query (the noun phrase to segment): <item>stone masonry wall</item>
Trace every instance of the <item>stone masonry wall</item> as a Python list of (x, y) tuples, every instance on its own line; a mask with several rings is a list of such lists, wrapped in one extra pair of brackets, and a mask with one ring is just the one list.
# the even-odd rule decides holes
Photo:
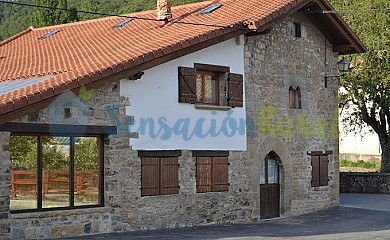
[(10, 198), (10, 164), (9, 141), (9, 132), (0, 132), (0, 239), (8, 239), (11, 237), (10, 232), (10, 223), (11, 225), (10, 214), (9, 204)]
[[(329, 84), (328, 88), (324, 88), (324, 75), (337, 75), (337, 54), (332, 52), (332, 46), (310, 21), (300, 14), (295, 14), (284, 21), (275, 25), (269, 34), (246, 38), (245, 55), (246, 97), (249, 135), (248, 148), (248, 157), (252, 162), (244, 175), (251, 178), (250, 188), (252, 192), (253, 218), (258, 218), (260, 213), (259, 193), (260, 163), (269, 152), (273, 151), (280, 157), (281, 173), (281, 209), (282, 215), (297, 215), (338, 205), (338, 139), (337, 116), (337, 82)], [(329, 186), (311, 188), (311, 159), (306, 152), (315, 151), (325, 151), (332, 150), (334, 154), (329, 156)], [(300, 88), (302, 96), (302, 109), (289, 108), (289, 86)], [(294, 21), (302, 24), (302, 38), (294, 37)]]
[(367, 161), (365, 162), (380, 163), (381, 161), (381, 155), (379, 154), (368, 154), (350, 153), (340, 153), (340, 157), (339, 155), (340, 160), (344, 160), (356, 162), (360, 160)]
[(250, 193), (248, 186), (248, 181), (242, 174), (248, 166), (249, 163), (238, 153), (234, 153), (230, 156), (229, 177), (230, 186), (228, 192), (202, 193), (196, 193), (196, 180), (195, 176), (196, 172), (195, 159), (192, 155), (191, 151), (182, 151), (182, 155), (179, 159), (179, 177), (180, 187), (179, 194), (172, 195), (141, 197), (141, 184), (140, 180), (141, 174), (141, 162), (140, 158), (132, 157), (126, 161), (121, 162), (122, 171), (118, 170), (118, 174), (123, 180), (118, 185), (119, 200), (112, 215), (114, 231), (126, 231), (165, 228), (183, 227), (212, 224), (233, 223), (241, 223), (251, 221), (251, 207), (249, 203)]
[[(301, 15), (295, 15), (276, 25), (269, 34), (246, 38), (245, 59), (246, 98), (248, 121), (248, 152), (231, 152), (229, 159), (229, 191), (218, 193), (196, 193), (196, 171), (195, 160), (190, 151), (182, 151), (182, 155), (179, 159), (179, 194), (163, 196), (141, 197), (141, 161), (136, 151), (131, 149), (131, 138), (137, 138), (137, 133), (128, 133), (128, 126), (133, 124), (134, 119), (125, 115), (125, 107), (132, 103), (119, 95), (119, 82), (109, 83), (96, 90), (86, 89), (82, 95), (77, 96), (70, 92), (62, 95), (47, 108), (37, 113), (31, 114), (15, 121), (54, 124), (113, 125), (118, 126), (118, 134), (110, 136), (104, 148), (104, 187), (105, 207), (79, 210), (55, 211), (35, 213), (11, 214), (11, 231), (13, 239), (32, 238), (52, 238), (117, 231), (129, 231), (145, 229), (168, 228), (227, 223), (241, 223), (259, 220), (260, 214), (260, 185), (260, 163), (270, 151), (276, 152), (280, 158), (281, 170), (281, 210), (283, 215), (298, 214), (338, 205), (338, 151), (337, 118), (332, 121), (337, 105), (337, 84), (330, 84), (326, 90), (324, 84), (325, 69), (329, 70), (328, 74), (336, 74), (337, 55), (331, 52), (331, 44), (326, 42), (327, 66), (325, 66), (325, 37)], [(329, 186), (312, 188), (310, 184), (311, 176), (310, 158), (306, 151), (332, 150), (329, 166)], [(291, 85), (295, 87), (299, 86), (302, 92), (302, 109), (289, 109), (288, 104), (288, 89)], [(300, 21), (303, 26), (303, 37), (298, 39), (291, 35), (293, 21)], [(4, 191), (5, 199), (4, 216), (8, 217), (9, 187), (1, 185), (0, 192)], [(275, 116), (270, 112), (264, 115), (258, 112), (265, 106), (275, 110)], [(264, 116), (269, 116), (270, 125), (265, 124)], [(296, 129), (307, 129), (308, 132), (296, 133)], [(318, 134), (317, 129), (322, 129), (326, 134)], [(336, 128), (336, 134), (331, 136), (332, 129)], [(10, 153), (0, 152), (1, 157)], [(0, 176), (9, 177), (1, 171)], [(292, 120), (292, 124), (288, 125), (288, 120)]]
[[(119, 180), (112, 176), (111, 163), (115, 158), (119, 158), (121, 149), (125, 148), (118, 143), (117, 136), (111, 136), (109, 145), (105, 145), (105, 151), (104, 155), (105, 163), (105, 171), (107, 176), (104, 181), (105, 197), (105, 207), (95, 208), (29, 213), (17, 213), (11, 215), (11, 231), (13, 239), (38, 239), (67, 237), (100, 233), (112, 232), (112, 223), (111, 212), (113, 191), (117, 194), (116, 184)], [(84, 89), (81, 94), (76, 95), (72, 92), (66, 92), (60, 96), (52, 103), (47, 108), (40, 111), (15, 120), (16, 122), (53, 124), (94, 125), (124, 126), (124, 121), (131, 125), (131, 119), (123, 118), (120, 117), (120, 112), (125, 110), (120, 108), (120, 101), (126, 102), (126, 99), (121, 99), (119, 95), (119, 84), (116, 82), (106, 84), (98, 89)], [(65, 117), (65, 109), (70, 109), (70, 116)], [(124, 144), (128, 147), (128, 136)]]
[[(57, 124), (117, 125), (118, 129), (118, 134), (109, 137), (109, 142), (105, 146), (104, 162), (105, 166), (105, 207), (89, 209), (16, 214), (12, 214), (12, 235), (14, 239), (33, 238), (52, 238), (109, 232), (131, 231), (135, 230), (180, 227), (224, 223), (239, 223), (251, 221), (250, 190), (248, 186), (248, 179), (242, 177), (241, 173), (246, 171), (251, 162), (246, 161), (243, 152), (235, 152), (230, 155), (229, 179), (230, 183), (229, 192), (213, 193), (196, 193), (196, 172), (195, 159), (190, 151), (182, 151), (182, 155), (179, 159), (180, 166), (179, 171), (180, 190), (179, 194), (163, 196), (141, 197), (141, 161), (137, 152), (132, 150), (130, 145), (132, 137), (138, 137), (133, 133), (128, 133), (128, 125), (133, 124), (133, 119), (124, 115), (124, 106), (131, 104), (128, 100), (119, 96), (119, 85), (113, 83), (94, 91), (88, 100), (69, 92), (61, 96), (46, 109), (17, 120), (15, 122), (27, 122)], [(64, 111), (67, 108), (71, 110), (71, 117), (64, 119)]]
[[(117, 184), (118, 195), (113, 197), (115, 201), (112, 217), (115, 231), (129, 231), (143, 229), (167, 228), (226, 223), (241, 223), (259, 220), (260, 214), (259, 190), (260, 162), (270, 151), (275, 151), (281, 159), (282, 179), (282, 214), (287, 215), (295, 215), (326, 208), (338, 205), (338, 174), (337, 83), (324, 88), (325, 65), (325, 37), (302, 16), (297, 15), (276, 25), (269, 35), (247, 38), (245, 54), (246, 62), (245, 70), (249, 136), (247, 152), (231, 152), (229, 159), (229, 191), (220, 193), (196, 193), (195, 160), (189, 151), (182, 151), (182, 155), (179, 159), (179, 175), (180, 189), (177, 195), (141, 197), (141, 162), (134, 152), (128, 151), (127, 161), (121, 161), (111, 164), (120, 167), (113, 172), (121, 179)], [(280, 119), (294, 119), (302, 114), (303, 122), (307, 121), (305, 128), (308, 132), (292, 137), (283, 135), (286, 130), (275, 133), (260, 134), (258, 122), (262, 120), (258, 110), (262, 106), (273, 106), (278, 115), (274, 122)], [(329, 158), (329, 186), (311, 188), (311, 163), (306, 151), (324, 151), (332, 149), (333, 153)], [(302, 88), (303, 110), (288, 108), (288, 89), (290, 85)], [(337, 55), (331, 52), (332, 46), (327, 42), (326, 50), (329, 74), (336, 74)], [(292, 21), (302, 21), (304, 37), (298, 40), (290, 36)], [(311, 131), (309, 126), (323, 130), (324, 134)], [(296, 121), (290, 127), (291, 132), (298, 128)], [(268, 126), (266, 130), (277, 129), (277, 126)]]
[(359, 172), (341, 172), (340, 175), (340, 193), (358, 193), (381, 194), (390, 194), (390, 173), (369, 173), (363, 172), (365, 173)]

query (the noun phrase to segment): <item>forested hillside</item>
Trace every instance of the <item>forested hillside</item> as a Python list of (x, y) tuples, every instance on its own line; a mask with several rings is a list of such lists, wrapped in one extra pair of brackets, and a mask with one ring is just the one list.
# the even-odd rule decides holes
[[(5, 39), (17, 33), (26, 29), (30, 26), (42, 26), (42, 23), (37, 22), (35, 18), (37, 14), (37, 8), (8, 4), (0, 2), (0, 41)], [(115, 14), (121, 14), (145, 10), (154, 9), (156, 6), (156, 0), (67, 0), (67, 8), (74, 8), (79, 10)], [(58, 6), (62, 6), (60, 0), (15, 0), (12, 2), (18, 2), (48, 6), (48, 2), (52, 3), (61, 4)], [(84, 20), (102, 17), (98, 15), (78, 13), (78, 20)], [(203, 0), (171, 0), (171, 5), (177, 5), (196, 2), (200, 2)]]

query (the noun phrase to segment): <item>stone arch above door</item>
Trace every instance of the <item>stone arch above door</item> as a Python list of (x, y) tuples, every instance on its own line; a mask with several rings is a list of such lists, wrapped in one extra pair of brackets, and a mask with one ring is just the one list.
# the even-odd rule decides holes
[(273, 151), (269, 152), (261, 162), (260, 177), (260, 219), (267, 219), (279, 217), (280, 215), (281, 190), (280, 179), (283, 174), (281, 172), (281, 161), (278, 155)]
[[(259, 189), (259, 185), (261, 161), (270, 153), (274, 153), (278, 156), (277, 160), (279, 165), (280, 177), (279, 184), (280, 182), (280, 194), (281, 198), (280, 203), (280, 211), (281, 215), (288, 214), (291, 209), (291, 205), (292, 201), (291, 194), (287, 189), (293, 189), (292, 184), (292, 173), (293, 159), (290, 153), (289, 147), (283, 139), (276, 138), (272, 137), (265, 137), (252, 146), (249, 146), (250, 154), (251, 158), (255, 159), (253, 169), (255, 178), (253, 184), (254, 189)], [(255, 213), (260, 214), (260, 211), (255, 209)], [(258, 190), (258, 195), (260, 200), (260, 190)], [(260, 203), (256, 206), (260, 209)]]

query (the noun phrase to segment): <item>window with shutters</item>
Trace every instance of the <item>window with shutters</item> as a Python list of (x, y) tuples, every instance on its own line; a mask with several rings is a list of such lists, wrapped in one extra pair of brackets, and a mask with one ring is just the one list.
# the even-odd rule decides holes
[(139, 157), (141, 157), (141, 196), (152, 196), (161, 195), (178, 194), (179, 192), (178, 170), (179, 166), (177, 157), (181, 155), (180, 151), (139, 151)]
[(326, 155), (313, 155), (311, 156), (312, 174), (312, 179), (311, 183), (312, 187), (325, 186), (329, 185), (328, 184), (328, 156)]
[(229, 182), (228, 181), (228, 168), (229, 164), (228, 159), (229, 151), (193, 151), (193, 154), (196, 158), (196, 185), (198, 193), (213, 192), (223, 192), (228, 191)]
[(179, 103), (200, 104), (220, 106), (241, 107), (243, 106), (243, 75), (241, 74), (230, 73), (230, 67), (195, 63), (193, 68), (183, 67), (179, 67), (178, 71), (179, 73)]

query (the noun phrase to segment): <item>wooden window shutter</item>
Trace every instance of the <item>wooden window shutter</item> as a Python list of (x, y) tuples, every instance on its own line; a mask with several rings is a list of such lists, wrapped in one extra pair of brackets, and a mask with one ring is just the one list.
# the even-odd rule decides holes
[(320, 165), (319, 156), (311, 156), (312, 174), (312, 179), (311, 183), (312, 187), (318, 187), (320, 184), (320, 175), (319, 177), (320, 169)]
[(228, 165), (229, 165), (228, 161), (228, 157), (213, 157), (213, 189), (214, 192), (228, 191), (229, 182), (228, 181)]
[(147, 157), (143, 157), (141, 161), (141, 196), (151, 196), (158, 195), (159, 193), (159, 158)]
[(239, 74), (230, 73), (229, 75), (228, 84), (228, 105), (232, 107), (243, 107), (243, 75)]
[(179, 67), (179, 102), (184, 103), (196, 103), (197, 99), (196, 92), (196, 69), (192, 68), (183, 67)]
[(208, 192), (212, 191), (212, 157), (197, 157), (196, 160), (197, 161), (196, 170), (197, 192), (200, 193)]
[(320, 174), (319, 181), (319, 185), (322, 186), (327, 186), (328, 184), (328, 156), (320, 156), (319, 159), (319, 176)]
[(161, 158), (161, 181), (160, 194), (164, 195), (167, 194), (178, 194), (179, 192), (178, 170), (178, 158), (176, 157), (163, 157), (165, 158)]

